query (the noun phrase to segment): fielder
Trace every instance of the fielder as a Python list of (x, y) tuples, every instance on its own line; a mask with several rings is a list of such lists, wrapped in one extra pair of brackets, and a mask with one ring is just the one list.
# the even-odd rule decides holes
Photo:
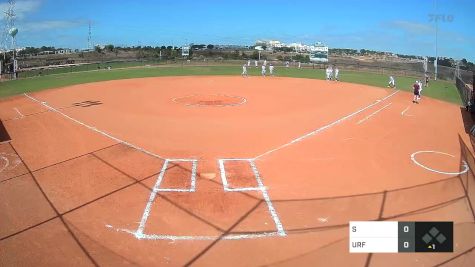
[(421, 98), (423, 88), (423, 84), (422, 81), (418, 81), (419, 87), (419, 101)]
[(273, 67), (272, 63), (270, 63), (269, 68), (269, 74), (272, 76), (274, 76), (274, 65)]
[(264, 60), (263, 65), (266, 66), (267, 64), (267, 60)]
[(247, 65), (245, 63), (242, 67), (242, 72), (241, 76), (244, 77), (248, 77), (247, 69)]
[(331, 66), (328, 66), (326, 70), (326, 80), (332, 80), (333, 70)]
[(334, 79), (335, 81), (339, 81), (339, 70), (335, 64), (334, 68), (335, 66), (334, 73)]
[(250, 67), (251, 61), (252, 60), (248, 60), (247, 62), (247, 66)]
[(394, 77), (392, 76), (390, 76), (389, 79), (388, 87), (392, 88), (396, 88), (395, 81)]
[(301, 69), (301, 62), (298, 62), (298, 69)]
[(255, 60), (255, 68), (258, 68), (258, 62), (259, 61)]
[(261, 69), (262, 76), (266, 76), (266, 66), (264, 65), (263, 64), (261, 68), (262, 70)]
[(420, 98), (420, 93), (419, 89), (420, 91), (419, 83), (417, 80), (413, 85), (413, 91), (414, 95), (413, 99), (413, 103), (418, 103), (416, 104), (420, 103), (418, 102)]
[(428, 87), (429, 85), (429, 76), (426, 72), (425, 74), (425, 87)]

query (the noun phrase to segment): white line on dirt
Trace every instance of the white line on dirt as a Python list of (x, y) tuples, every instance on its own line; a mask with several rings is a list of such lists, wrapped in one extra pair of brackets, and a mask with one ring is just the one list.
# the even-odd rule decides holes
[(406, 113), (410, 108), (410, 106), (409, 106), (401, 112), (401, 116), (414, 116), (412, 115), (406, 114)]
[(159, 155), (142, 148), (125, 141), (111, 135), (107, 133), (96, 128), (86, 124), (76, 119), (71, 117), (59, 110), (47, 104), (47, 102), (43, 102), (25, 93), (24, 94), (25, 96), (30, 99), (44, 106), (50, 110), (58, 113), (68, 119), (89, 129), (93, 131), (109, 138), (117, 142), (125, 145), (135, 149), (144, 153), (151, 156), (159, 158), (165, 160), (165, 158), (164, 158)]
[(267, 232), (247, 234), (230, 234), (222, 236), (190, 236), (168, 235), (150, 234), (146, 234), (140, 233), (126, 229), (116, 229), (116, 231), (125, 232), (134, 235), (137, 239), (142, 240), (142, 239), (149, 240), (167, 240), (176, 241), (195, 240), (193, 241), (202, 240), (214, 240), (218, 239), (229, 240), (238, 240), (247, 239), (264, 238), (269, 237), (280, 236), (279, 232)]
[(312, 136), (330, 128), (341, 123), (342, 122), (349, 119), (362, 112), (390, 98), (400, 91), (398, 90), (387, 96), (381, 99), (377, 100), (373, 103), (352, 113), (341, 118), (331, 123), (321, 127), (311, 132), (294, 139), (291, 141), (287, 143), (263, 153), (255, 157), (254, 159), (257, 159), (289, 146), (295, 143), (297, 143)]
[(19, 109), (15, 107), (16, 108), (13, 108), (19, 116), (19, 117), (14, 118), (16, 119), (20, 119), (25, 117), (19, 110)]
[(7, 157), (1, 156), (0, 155), (0, 160), (2, 160), (4, 162), (2, 167), (0, 169), (0, 173), (4, 171), (9, 165), (9, 159)]
[(147, 221), (151, 211), (152, 206), (157, 194), (159, 191), (160, 185), (162, 181), (166, 171), (168, 163), (168, 160), (165, 160), (159, 175), (151, 193), (149, 197), (149, 199), (144, 210), (140, 224), (137, 229), (136, 232), (137, 235), (143, 235), (143, 232)]
[(390, 103), (372, 113), (361, 120), (357, 122), (358, 125), (366, 121), (378, 113), (390, 106), (393, 103)]

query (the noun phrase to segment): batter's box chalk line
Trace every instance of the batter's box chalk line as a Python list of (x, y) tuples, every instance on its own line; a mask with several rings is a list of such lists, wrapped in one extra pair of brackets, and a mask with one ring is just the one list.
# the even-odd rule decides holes
[[(166, 159), (159, 174), (157, 181), (157, 183), (154, 188), (157, 187), (156, 190), (158, 192), (195, 192), (196, 188), (196, 176), (197, 164), (198, 160), (194, 159)], [(191, 184), (190, 188), (161, 188), (159, 187), (165, 176), (166, 170), (169, 164), (174, 162), (191, 162), (192, 164), (191, 177)]]
[[(159, 192), (185, 192), (192, 193), (196, 191), (196, 172), (198, 161), (195, 159), (166, 159), (158, 176), (142, 215), (140, 223), (136, 230), (124, 229), (115, 229), (119, 232), (124, 232), (133, 235), (136, 239), (153, 240), (217, 240), (215, 239), (231, 240), (250, 239), (272, 237), (285, 237), (286, 233), (268, 194), (267, 189), (263, 183), (257, 168), (253, 159), (219, 159), (218, 163), (223, 186), (224, 193), (253, 191), (260, 192), (267, 206), (269, 213), (275, 224), (276, 230), (271, 232), (264, 231), (252, 233), (240, 234), (226, 234), (218, 236), (204, 235), (177, 235), (155, 234), (148, 234), (144, 232), (149, 217), (151, 213), (153, 204)], [(168, 164), (175, 162), (192, 162), (191, 184), (191, 188), (174, 189), (166, 188), (161, 188), (161, 183), (166, 175)], [(247, 163), (251, 168), (257, 183), (257, 187), (230, 188), (227, 181), (225, 164), (232, 161), (238, 161)], [(109, 224), (105, 227), (112, 228)]]

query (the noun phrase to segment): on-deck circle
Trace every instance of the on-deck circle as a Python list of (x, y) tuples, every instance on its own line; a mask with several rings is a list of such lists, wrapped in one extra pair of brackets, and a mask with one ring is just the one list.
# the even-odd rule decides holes
[(461, 174), (466, 173), (469, 169), (467, 162), (464, 160), (462, 160), (462, 162), (463, 170), (459, 172), (447, 172), (433, 169), (422, 164), (418, 162), (415, 158), (416, 155), (424, 153), (433, 153), (437, 154), (446, 155), (454, 158), (455, 156), (452, 155), (447, 153), (436, 151), (418, 151), (411, 154), (411, 160), (417, 165), (427, 170), (438, 173), (442, 174), (453, 175), (457, 175)]

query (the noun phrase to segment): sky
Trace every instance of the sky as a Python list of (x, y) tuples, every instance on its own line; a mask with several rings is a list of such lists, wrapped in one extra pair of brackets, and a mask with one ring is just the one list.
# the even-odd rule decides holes
[[(475, 63), (475, 17), (473, 13), (475, 6), (475, 0), (345, 0), (335, 1), (249, 0), (198, 0), (192, 1), (154, 0), (84, 0), (78, 1), (54, 0), (16, 0), (17, 17), (15, 24), (19, 31), (17, 38), (17, 46), (49, 46), (73, 48), (87, 48), (88, 24), (92, 24), (92, 40), (94, 44), (110, 44), (124, 46), (150, 45), (155, 46), (168, 45), (181, 46), (188, 43), (203, 44), (226, 44), (253, 45), (258, 39), (277, 40), (288, 43), (299, 42), (307, 44), (322, 42), (332, 48), (367, 49), (422, 56), (435, 56), (436, 24), (438, 29), (438, 55), (460, 59), (465, 58)], [(6, 10), (7, 0), (0, 0), (0, 10)]]

